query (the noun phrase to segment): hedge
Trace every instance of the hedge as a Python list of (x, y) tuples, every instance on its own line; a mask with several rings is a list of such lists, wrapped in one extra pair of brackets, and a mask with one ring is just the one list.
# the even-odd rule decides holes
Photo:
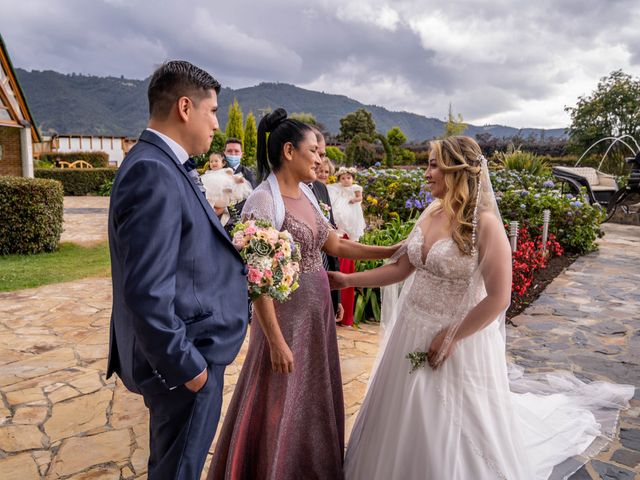
[(106, 168), (109, 164), (109, 155), (106, 153), (101, 151), (93, 152), (79, 151), (77, 152), (56, 152), (44, 153), (40, 155), (39, 160), (57, 165), (57, 161), (65, 161), (71, 163), (79, 160), (83, 160), (89, 163), (95, 168)]
[(98, 195), (102, 186), (106, 181), (112, 181), (115, 177), (117, 169), (112, 168), (74, 169), (56, 169), (35, 169), (34, 173), (36, 178), (43, 178), (57, 180), (62, 183), (64, 190), (64, 195), (69, 196), (73, 196)]
[(28, 254), (53, 251), (57, 250), (62, 232), (63, 218), (63, 188), (59, 181), (6, 176), (0, 176), (0, 255), (15, 254)]

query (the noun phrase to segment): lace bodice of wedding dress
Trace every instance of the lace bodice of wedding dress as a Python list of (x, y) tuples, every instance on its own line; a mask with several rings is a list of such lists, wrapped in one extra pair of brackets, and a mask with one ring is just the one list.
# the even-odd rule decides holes
[[(403, 321), (407, 326), (421, 329), (426, 333), (435, 329), (439, 330), (460, 318), (460, 314), (467, 314), (460, 311), (460, 301), (467, 292), (470, 280), (476, 265), (477, 257), (463, 254), (451, 237), (440, 239), (433, 243), (429, 249), (425, 252), (424, 237), (420, 227), (416, 227), (408, 240), (407, 253), (410, 262), (417, 269), (403, 309)], [(475, 296), (479, 298), (484, 294), (484, 289), (479, 289)]]

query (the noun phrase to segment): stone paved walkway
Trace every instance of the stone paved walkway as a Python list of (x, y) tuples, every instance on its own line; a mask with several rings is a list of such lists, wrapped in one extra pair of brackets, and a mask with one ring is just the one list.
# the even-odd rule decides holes
[(620, 437), (610, 448), (573, 476), (571, 480), (594, 479), (640, 479), (640, 226), (604, 224), (606, 235), (600, 242), (599, 250), (580, 258), (566, 271), (552, 282), (541, 296), (524, 313), (513, 319), (517, 327), (508, 329), (508, 351), (512, 358), (530, 371), (543, 371), (551, 369), (569, 369), (581, 378), (589, 380), (605, 380), (636, 385), (636, 394), (629, 410), (622, 412)]
[[(111, 293), (110, 279), (86, 279), (80, 281), (0, 294), (0, 434), (0, 478), (20, 480), (44, 478), (99, 479), (146, 478), (146, 463), (148, 452), (147, 413), (140, 397), (127, 392), (119, 381), (105, 380)], [(377, 348), (377, 328), (367, 326), (359, 331), (349, 328), (339, 328), (339, 335), (348, 426), (352, 424), (364, 394), (369, 373)], [(226, 371), (223, 410), (228, 406), (248, 346), (246, 340), (239, 356)]]
[[(46, 478), (93, 479), (146, 478), (146, 460), (148, 451), (147, 415), (140, 397), (128, 393), (119, 382), (105, 379), (110, 303), (110, 279), (86, 279), (78, 281), (0, 294), (0, 478), (22, 480)], [(517, 326), (509, 329), (509, 354), (529, 369), (570, 368), (585, 378), (631, 383), (640, 388), (640, 268), (640, 227), (606, 225), (607, 235), (601, 242), (601, 250), (582, 258), (550, 285), (542, 296), (522, 315), (513, 319)], [(364, 394), (368, 377), (377, 349), (377, 327), (365, 326), (362, 330), (338, 329), (347, 416), (347, 431), (350, 431)], [(640, 396), (637, 392), (631, 408), (622, 415), (620, 439), (576, 475), (572, 479), (630, 479), (640, 476)], [(67, 239), (90, 243), (104, 239), (105, 212), (75, 209), (106, 209), (103, 197), (86, 197), (87, 201), (65, 199)], [(227, 406), (246, 352), (246, 342), (238, 358), (226, 371), (223, 412)], [(91, 228), (87, 231), (74, 215), (87, 215)]]
[(63, 233), (61, 237), (61, 242), (72, 242), (84, 245), (89, 245), (107, 240), (107, 225), (109, 201), (109, 197), (89, 196), (82, 197), (64, 197), (64, 216)]

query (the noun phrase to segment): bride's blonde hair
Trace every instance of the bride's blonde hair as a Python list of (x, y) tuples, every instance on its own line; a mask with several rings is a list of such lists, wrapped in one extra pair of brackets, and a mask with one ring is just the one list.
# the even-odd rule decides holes
[(443, 173), (446, 191), (436, 206), (436, 211), (443, 211), (453, 226), (452, 237), (461, 252), (471, 255), (473, 248), (472, 240), (473, 228), (473, 217), (476, 205), (481, 166), (482, 151), (474, 139), (464, 136), (452, 136), (441, 140), (430, 141), (430, 149), (434, 149), (437, 166)]

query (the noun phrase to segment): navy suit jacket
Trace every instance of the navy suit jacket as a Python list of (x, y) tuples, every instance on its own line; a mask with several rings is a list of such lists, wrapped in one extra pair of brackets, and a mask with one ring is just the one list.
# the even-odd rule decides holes
[(128, 389), (137, 393), (154, 394), (181, 385), (197, 376), (209, 365), (227, 365), (235, 359), (246, 333), (248, 308), (246, 274), (246, 267), (208, 203), (167, 144), (154, 133), (144, 130), (138, 142), (127, 155), (115, 178), (110, 201), (108, 228), (113, 282), (113, 304), (110, 333), (110, 348), (107, 376), (117, 373)]

